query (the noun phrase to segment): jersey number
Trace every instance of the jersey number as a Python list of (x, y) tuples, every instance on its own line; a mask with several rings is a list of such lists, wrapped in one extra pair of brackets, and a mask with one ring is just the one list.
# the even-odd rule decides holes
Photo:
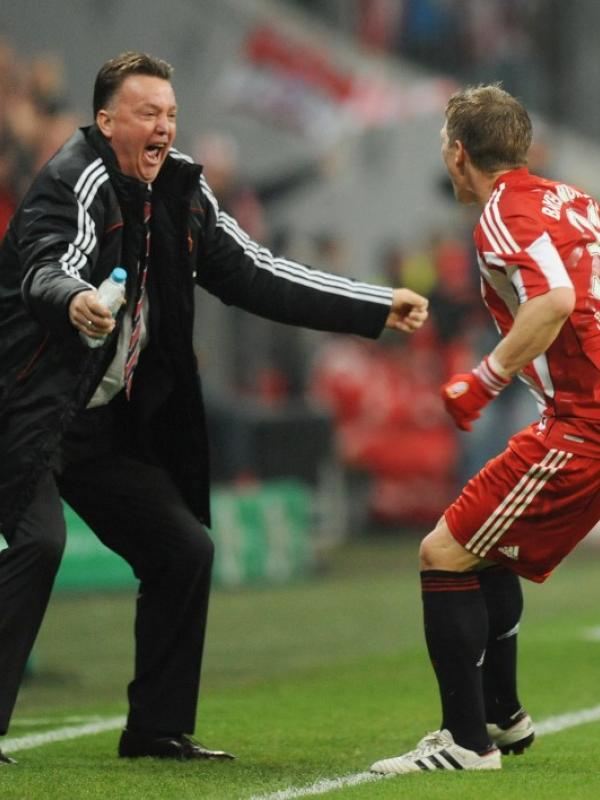
[(571, 208), (566, 209), (566, 215), (570, 223), (578, 230), (582, 233), (589, 232), (595, 237), (595, 241), (588, 244), (586, 247), (592, 259), (592, 265), (593, 265), (590, 290), (593, 297), (600, 301), (600, 278), (598, 274), (596, 265), (598, 260), (593, 258), (600, 255), (600, 218), (597, 205), (591, 200), (587, 209), (587, 216), (584, 216)]
[(587, 245), (587, 249), (591, 256), (600, 255), (600, 217), (596, 203), (592, 201), (588, 205), (587, 212), (587, 216), (584, 216), (570, 207), (566, 211), (567, 220), (581, 233), (589, 232), (594, 236), (595, 240)]

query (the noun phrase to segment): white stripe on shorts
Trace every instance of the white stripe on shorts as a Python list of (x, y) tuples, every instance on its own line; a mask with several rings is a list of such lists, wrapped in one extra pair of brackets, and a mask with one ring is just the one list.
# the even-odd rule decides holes
[(516, 519), (520, 517), (546, 483), (556, 472), (567, 464), (574, 453), (559, 450), (551, 449), (540, 462), (531, 466), (525, 475), (523, 475), (517, 484), (465, 545), (465, 548), (480, 558), (484, 558), (492, 546), (494, 546)]

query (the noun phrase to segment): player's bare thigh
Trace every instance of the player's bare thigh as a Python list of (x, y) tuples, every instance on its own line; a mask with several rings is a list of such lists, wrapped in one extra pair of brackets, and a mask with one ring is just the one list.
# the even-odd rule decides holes
[(457, 572), (464, 572), (479, 569), (486, 566), (490, 566), (491, 562), (474, 556), (455, 540), (450, 531), (443, 516), (442, 516), (434, 529), (422, 540), (419, 553), (421, 570), (441, 570)]

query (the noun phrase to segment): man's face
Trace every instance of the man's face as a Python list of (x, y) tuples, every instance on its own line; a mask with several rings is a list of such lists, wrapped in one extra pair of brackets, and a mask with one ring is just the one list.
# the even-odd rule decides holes
[(461, 203), (467, 205), (476, 202), (476, 198), (474, 193), (471, 189), (468, 179), (468, 174), (465, 169), (465, 152), (460, 142), (456, 141), (450, 143), (448, 137), (447, 128), (445, 124), (441, 131), (441, 154), (453, 186), (455, 198)]
[(126, 78), (106, 109), (99, 110), (97, 117), (97, 122), (104, 136), (109, 140), (117, 158), (121, 170), (124, 174), (148, 183), (155, 180), (175, 138), (177, 106), (173, 89), (169, 81), (153, 76), (133, 74)]

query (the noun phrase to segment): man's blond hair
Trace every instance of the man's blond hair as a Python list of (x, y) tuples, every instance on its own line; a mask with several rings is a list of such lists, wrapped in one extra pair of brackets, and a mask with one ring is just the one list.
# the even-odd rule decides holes
[(532, 138), (532, 127), (529, 115), (521, 103), (497, 84), (468, 87), (453, 94), (448, 101), (445, 112), (448, 141), (451, 144), (457, 140), (461, 141), (475, 167), (486, 173), (492, 173), (525, 165)]

